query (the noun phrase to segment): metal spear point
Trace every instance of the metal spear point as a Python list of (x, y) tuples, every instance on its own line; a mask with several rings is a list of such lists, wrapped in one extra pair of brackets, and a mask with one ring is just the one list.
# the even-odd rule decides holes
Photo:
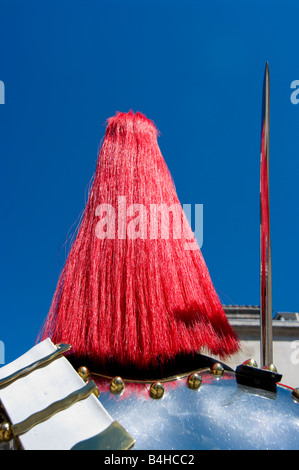
[(269, 66), (268, 61), (266, 64), (264, 78), (263, 100), (262, 123), (261, 148), (260, 175), (260, 313), (261, 335), (261, 367), (273, 363), (272, 330), (272, 273), (271, 250), (270, 227), (269, 179), (269, 129), (270, 107), (270, 89)]

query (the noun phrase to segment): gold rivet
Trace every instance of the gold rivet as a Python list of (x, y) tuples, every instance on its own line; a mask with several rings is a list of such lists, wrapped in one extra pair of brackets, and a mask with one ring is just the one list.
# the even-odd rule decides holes
[(96, 397), (97, 399), (99, 396), (99, 391), (97, 387), (93, 392), (93, 393)]
[(273, 364), (269, 364), (265, 366), (264, 365), (263, 369), (276, 373), (277, 373), (277, 369), (275, 365)]
[(258, 366), (258, 365), (254, 358), (250, 358), (252, 359), (249, 359), (243, 362), (243, 365), (247, 365), (248, 366), (257, 368)]
[(110, 385), (110, 392), (114, 394), (120, 394), (124, 389), (124, 382), (121, 377), (115, 377), (111, 380)]
[(219, 363), (216, 363), (212, 366), (211, 371), (214, 374), (212, 375), (218, 376), (222, 376), (224, 372), (224, 370), (223, 366)]
[(78, 369), (78, 373), (81, 378), (85, 381), (89, 380), (90, 376), (91, 376), (91, 374), (88, 368), (84, 366), (82, 366)]
[(201, 384), (202, 384), (202, 380), (201, 376), (196, 373), (192, 373), (188, 378), (187, 382), (187, 386), (191, 389), (196, 389), (200, 388)]
[(0, 423), (0, 442), (8, 442), (13, 437), (11, 427), (9, 423), (7, 422), (4, 422)]
[(292, 397), (295, 401), (299, 403), (299, 388), (295, 388), (292, 392)]
[(154, 399), (159, 399), (163, 397), (164, 393), (164, 387), (160, 382), (156, 382), (152, 384), (150, 388), (150, 397)]

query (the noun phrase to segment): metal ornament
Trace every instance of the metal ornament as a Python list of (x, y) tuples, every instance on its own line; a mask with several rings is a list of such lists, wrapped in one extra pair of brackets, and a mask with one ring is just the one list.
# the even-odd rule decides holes
[(258, 365), (255, 359), (254, 358), (250, 358), (252, 359), (249, 359), (243, 362), (243, 365), (247, 365), (248, 366), (257, 368), (258, 366)]
[(299, 403), (299, 388), (295, 388), (292, 392), (292, 398), (293, 398), (295, 402)]
[(211, 371), (214, 376), (218, 376), (219, 377), (223, 375), (224, 371), (224, 367), (219, 363), (216, 363), (212, 366)]
[(267, 364), (267, 365), (263, 367), (263, 369), (268, 370), (272, 372), (275, 372), (276, 374), (277, 370), (277, 369), (275, 365), (273, 364)]
[(193, 373), (188, 377), (187, 382), (187, 386), (191, 389), (199, 389), (202, 384), (202, 379), (200, 375), (196, 373)]
[(124, 389), (124, 382), (121, 377), (115, 377), (111, 380), (110, 385), (110, 392), (113, 394), (121, 394)]
[(91, 376), (91, 374), (88, 368), (84, 366), (82, 366), (78, 369), (78, 373), (79, 375), (85, 382), (89, 380)]
[(8, 442), (12, 439), (13, 435), (10, 423), (6, 422), (2, 422), (1, 424), (0, 422), (0, 442)]
[(84, 441), (79, 443), (72, 447), (72, 450), (106, 450), (111, 451), (111, 449), (124, 451), (125, 450), (129, 450), (133, 447), (135, 442), (131, 435), (115, 420), (108, 428), (97, 435)]
[(165, 389), (164, 388), (163, 384), (159, 382), (156, 382), (152, 384), (150, 388), (150, 397), (154, 399), (160, 399), (163, 397)]

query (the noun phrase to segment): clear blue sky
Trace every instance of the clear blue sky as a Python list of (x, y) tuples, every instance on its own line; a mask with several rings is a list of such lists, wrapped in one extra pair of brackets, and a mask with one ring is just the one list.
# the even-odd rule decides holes
[(298, 190), (299, 106), (291, 103), (291, 82), (299, 79), (298, 32), (299, 5), (297, 1), (149, 0), (58, 0), (28, 1), (0, 0), (0, 79), (5, 85), (5, 104), (0, 106), (1, 206), (1, 304), (0, 340), (5, 343), (5, 363), (20, 355), (32, 346), (49, 307), (66, 254), (65, 242), (85, 204), (87, 186), (95, 170), (98, 148), (104, 133), (106, 119), (119, 111), (141, 111), (154, 120), (161, 133), (159, 144), (173, 177), (182, 204), (204, 204), (204, 230), (202, 251), (221, 301), (226, 304), (259, 305), (259, 167), (262, 87), (265, 62), (269, 60), (271, 84), (270, 170), (271, 222), (273, 267), (273, 311), (299, 311), (298, 279), (299, 199)]

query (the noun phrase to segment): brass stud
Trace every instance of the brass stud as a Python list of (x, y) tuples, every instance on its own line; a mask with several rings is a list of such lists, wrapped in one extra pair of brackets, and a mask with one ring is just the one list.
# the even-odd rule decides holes
[(93, 393), (96, 397), (97, 399), (99, 396), (99, 391), (97, 387), (93, 392)]
[(8, 422), (3, 422), (1, 423), (0, 424), (0, 442), (8, 442), (13, 436), (11, 426)]
[(212, 374), (219, 377), (220, 376), (222, 376), (224, 372), (224, 370), (223, 366), (219, 363), (215, 363), (212, 367), (211, 370)]
[(295, 388), (292, 392), (292, 397), (294, 400), (295, 401), (298, 403), (299, 403), (299, 388)]
[(164, 388), (163, 384), (160, 383), (160, 382), (156, 382), (152, 384), (150, 388), (150, 397), (154, 399), (160, 399), (163, 397), (165, 389)]
[(249, 359), (243, 362), (243, 365), (247, 365), (248, 366), (257, 368), (258, 366), (258, 365), (254, 358), (250, 358), (252, 359)]
[(191, 389), (196, 389), (200, 388), (200, 387), (202, 383), (202, 379), (200, 375), (196, 373), (193, 373), (188, 377), (187, 382), (187, 386)]
[(110, 385), (110, 392), (113, 394), (120, 394), (124, 389), (124, 382), (121, 377), (115, 377), (111, 380)]
[(78, 369), (78, 373), (79, 375), (85, 382), (89, 380), (91, 375), (91, 374), (88, 368), (84, 366), (82, 366)]
[(277, 369), (275, 365), (273, 364), (269, 364), (265, 366), (264, 365), (263, 369), (276, 373), (277, 373)]

